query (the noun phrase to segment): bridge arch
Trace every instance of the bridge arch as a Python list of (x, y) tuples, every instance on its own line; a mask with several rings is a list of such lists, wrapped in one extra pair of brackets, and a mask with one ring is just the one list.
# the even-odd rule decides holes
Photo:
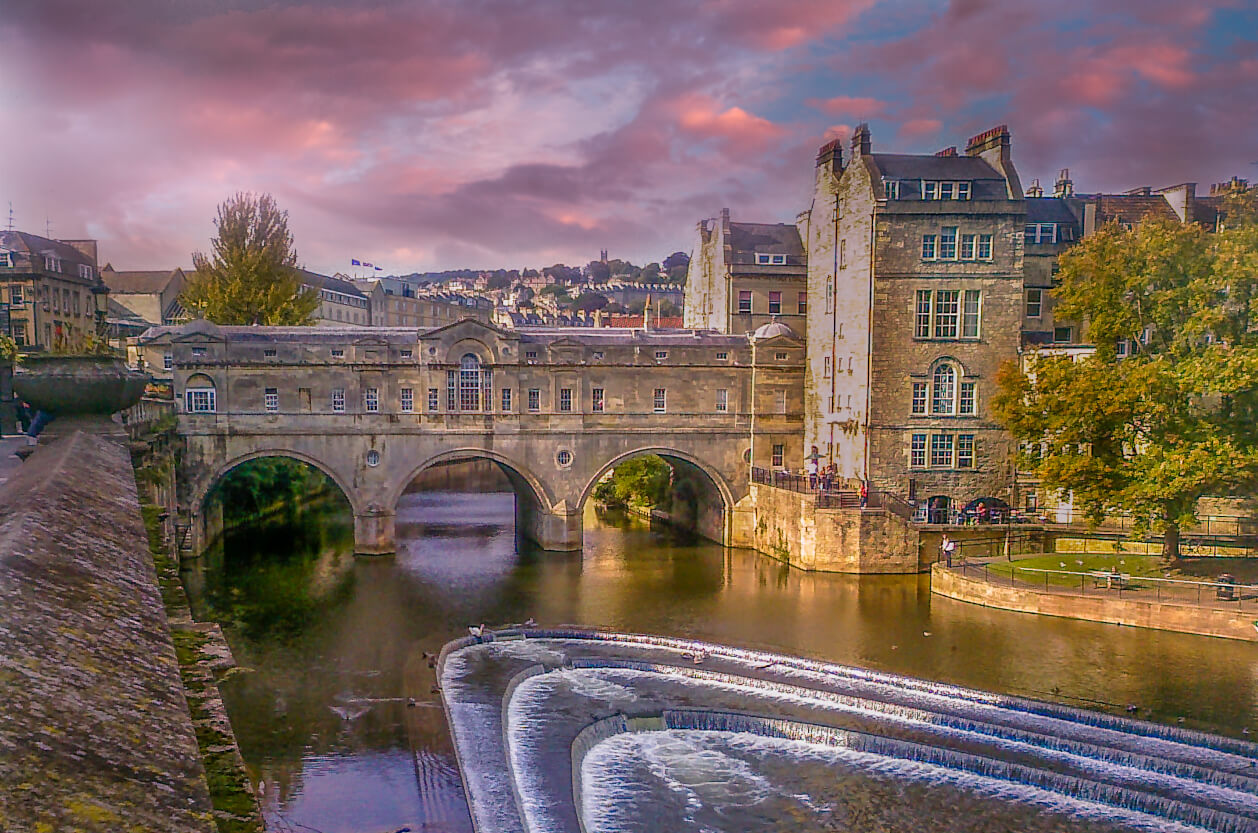
[(515, 525), (517, 535), (550, 550), (578, 550), (581, 546), (581, 515), (556, 500), (553, 492), (531, 468), (508, 456), (494, 450), (478, 447), (461, 447), (434, 455), (410, 470), (394, 487), (388, 499), (388, 507), (394, 513), (407, 487), (425, 470), (441, 463), (486, 459), (495, 462), (510, 481), (516, 497), (516, 516)]
[(390, 507), (395, 507), (410, 484), (424, 471), (436, 465), (480, 459), (491, 460), (499, 465), (519, 494), (523, 485), (531, 497), (548, 508), (554, 504), (554, 497), (540, 480), (528, 467), (506, 455), (493, 450), (475, 447), (462, 447), (442, 452), (426, 459), (406, 473), (395, 486), (389, 498)]
[(730, 542), (732, 510), (737, 503), (730, 485), (720, 472), (707, 462), (687, 452), (665, 446), (644, 446), (618, 454), (602, 466), (584, 486), (577, 507), (578, 511), (583, 509), (598, 483), (606, 474), (620, 464), (632, 458), (650, 454), (658, 455), (671, 465), (675, 473), (684, 474), (698, 471), (711, 487), (720, 502), (719, 517), (710, 512), (697, 514), (692, 520), (698, 532), (706, 537), (724, 543)]
[(304, 453), (288, 449), (275, 448), (256, 450), (236, 457), (220, 466), (198, 486), (196, 492), (191, 495), (190, 507), (194, 513), (199, 514), (204, 511), (206, 501), (217, 485), (235, 469), (241, 465), (252, 460), (271, 457), (292, 459), (306, 464), (320, 471), (336, 484), (356, 515), (361, 514), (365, 508), (361, 504), (361, 500), (350, 484), (338, 473), (324, 462)]

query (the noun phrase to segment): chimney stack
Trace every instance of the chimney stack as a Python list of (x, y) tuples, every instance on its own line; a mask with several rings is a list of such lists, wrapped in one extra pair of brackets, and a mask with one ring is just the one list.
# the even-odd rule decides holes
[(843, 162), (841, 144), (841, 139), (835, 139), (821, 146), (817, 153), (816, 162), (816, 167), (830, 166), (836, 171), (841, 171), (843, 167)]
[(869, 127), (867, 123), (861, 123), (855, 129), (851, 141), (851, 147), (853, 159), (862, 156), (866, 156), (870, 154), (871, 150), (871, 137)]
[(1054, 187), (1054, 197), (1063, 198), (1074, 196), (1073, 181), (1071, 180), (1068, 167), (1060, 170), (1060, 171)]
[(1043, 190), (1039, 182), (1038, 178), (1032, 180), (1030, 187), (1026, 190), (1026, 196), (1030, 198), (1039, 198), (1043, 197)]
[(935, 157), (954, 157), (958, 156), (958, 150), (956, 146), (950, 146), (936, 152)]
[(1012, 200), (1022, 200), (1023, 191), (1011, 158), (1011, 138), (1007, 125), (1001, 124), (970, 138), (966, 147), (966, 154), (972, 157), (979, 156), (1005, 178), (1008, 198)]

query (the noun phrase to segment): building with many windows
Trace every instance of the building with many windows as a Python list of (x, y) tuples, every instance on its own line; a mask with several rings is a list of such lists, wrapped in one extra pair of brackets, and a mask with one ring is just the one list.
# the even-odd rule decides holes
[(370, 305), (368, 297), (356, 284), (349, 280), (320, 274), (303, 269), (297, 270), (305, 287), (318, 291), (320, 304), (314, 315), (316, 325), (325, 326), (347, 325), (360, 326), (370, 326), (372, 322)]
[(97, 268), (97, 245), (95, 240), (54, 240), (19, 231), (6, 230), (0, 233), (0, 304), (7, 304), (8, 328), (6, 332), (21, 348), (47, 349), (70, 346), (95, 331), (95, 308), (92, 289), (101, 286)]
[(992, 419), (988, 406), (999, 364), (1018, 353), (1023, 317), (1023, 267), (1026, 206), (1011, 156), (1009, 131), (1002, 126), (972, 138), (962, 154), (952, 147), (934, 155), (875, 153), (867, 126), (855, 130), (846, 159), (840, 141), (824, 145), (818, 154), (813, 202), (803, 218), (808, 254), (808, 290), (816, 301), (809, 310), (804, 447), (849, 480), (868, 480), (877, 487), (928, 504), (938, 514), (980, 495), (1009, 499), (1013, 482), (1010, 438)]
[(684, 299), (684, 323), (686, 327), (712, 329), (728, 333), (749, 333), (774, 320), (782, 321), (798, 333), (804, 333), (808, 306), (807, 277), (807, 258), (799, 230), (795, 225), (731, 222), (729, 209), (723, 209), (719, 218), (701, 221), (697, 228), (698, 236), (689, 266)]

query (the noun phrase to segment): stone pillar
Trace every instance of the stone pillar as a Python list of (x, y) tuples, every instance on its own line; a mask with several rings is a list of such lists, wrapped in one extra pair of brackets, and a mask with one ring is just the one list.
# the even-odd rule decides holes
[(566, 501), (549, 510), (542, 508), (533, 500), (518, 495), (516, 525), (518, 535), (546, 550), (555, 551), (580, 551), (583, 543), (583, 516), (582, 512), (569, 513)]
[(395, 524), (396, 514), (372, 505), (365, 513), (355, 513), (355, 553), (365, 555), (378, 555), (391, 554), (396, 551)]

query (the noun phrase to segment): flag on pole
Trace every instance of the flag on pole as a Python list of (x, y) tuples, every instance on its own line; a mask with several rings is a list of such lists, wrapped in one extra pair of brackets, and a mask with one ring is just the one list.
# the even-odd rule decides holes
[(371, 267), (374, 265), (369, 262), (364, 261), (360, 264), (364, 267)]
[(351, 265), (356, 266), (360, 266), (362, 265), (358, 259), (351, 259)]
[(374, 269), (377, 271), (382, 271), (383, 269), (382, 267), (378, 266), (374, 266)]

